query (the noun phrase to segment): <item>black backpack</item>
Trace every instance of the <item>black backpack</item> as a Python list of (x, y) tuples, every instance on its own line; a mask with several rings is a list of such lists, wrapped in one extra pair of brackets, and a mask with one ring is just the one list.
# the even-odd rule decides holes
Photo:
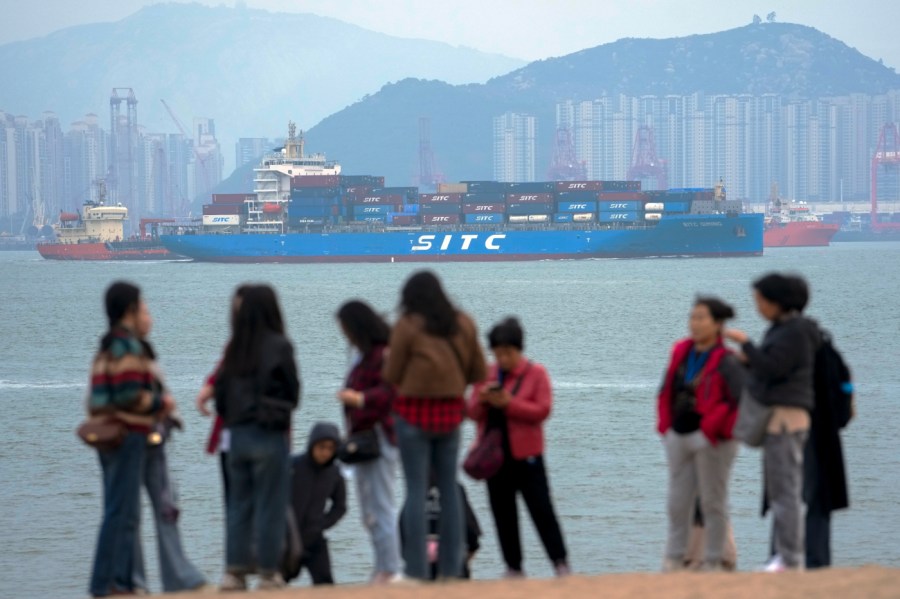
[(827, 407), (833, 419), (832, 425), (843, 429), (849, 422), (853, 415), (853, 384), (850, 370), (839, 351), (834, 347), (831, 336), (827, 331), (821, 330), (822, 341), (814, 356), (814, 371), (813, 375), (816, 410)]

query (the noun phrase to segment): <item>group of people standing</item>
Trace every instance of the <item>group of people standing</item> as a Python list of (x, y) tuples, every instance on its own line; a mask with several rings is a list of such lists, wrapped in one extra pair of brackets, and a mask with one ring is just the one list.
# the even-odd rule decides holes
[[(334, 461), (352, 444), (366, 445), (367, 456), (352, 459), (362, 520), (372, 542), (374, 565), (370, 582), (376, 584), (436, 578), (450, 581), (467, 575), (473, 548), (465, 542), (468, 506), (458, 479), (462, 422), (468, 417), (477, 422), (480, 440), (489, 430), (499, 432), (502, 463), (486, 484), (508, 578), (525, 577), (516, 506), (517, 495), (522, 494), (557, 576), (569, 574), (567, 552), (553, 504), (543, 460), (543, 423), (551, 413), (552, 390), (546, 369), (524, 356), (524, 330), (512, 317), (492, 327), (487, 340), (497, 363), (487, 365), (474, 321), (448, 299), (439, 279), (428, 270), (412, 274), (401, 291), (400, 316), (392, 328), (366, 302), (350, 301), (337, 310), (337, 324), (359, 355), (336, 397), (343, 407), (347, 431), (342, 435), (335, 424), (317, 423), (312, 429), (306, 454), (290, 457), (290, 436), (301, 389), (297, 365), (274, 290), (266, 285), (243, 285), (237, 289), (231, 303), (231, 335), (220, 362), (195, 400), (202, 413), (210, 414), (209, 403), (214, 400), (216, 419), (208, 450), (221, 453), (226, 519), (225, 573), (218, 589), (232, 591), (246, 590), (250, 574), (258, 575), (257, 589), (279, 589), (304, 566), (315, 583), (333, 583), (325, 533), (346, 511), (344, 481)], [(140, 562), (139, 520), (141, 479), (153, 470), (166, 484), (146, 484), (148, 492), (172, 497), (164, 456), (165, 435), (178, 418), (148, 342), (149, 312), (136, 286), (121, 281), (108, 287), (105, 303), (110, 326), (93, 361), (88, 410), (89, 418), (121, 423), (126, 433), (119, 444), (98, 450), (104, 485), (104, 509), (90, 586), (92, 597), (139, 593), (147, 587)], [(153, 500), (158, 520), (172, 524), (166, 543), (159, 534), (165, 592), (201, 588), (208, 584), (183, 555), (177, 530), (178, 508)], [(406, 495), (402, 512), (395, 505), (394, 485), (398, 462), (404, 473)], [(429, 518), (436, 519), (435, 536), (428, 529)], [(167, 577), (164, 562), (179, 573)], [(157, 467), (150, 467), (154, 445)]]
[[(694, 302), (689, 321), (690, 336), (674, 345), (658, 398), (657, 430), (663, 437), (669, 470), (668, 510), (668, 533), (663, 570), (675, 571), (693, 567), (711, 571), (734, 569), (736, 558), (728, 553), (731, 536), (728, 509), (728, 482), (739, 445), (732, 435), (745, 393), (769, 409), (763, 442), (763, 513), (773, 511), (770, 558), (763, 569), (770, 572), (823, 567), (831, 564), (830, 537), (830, 514), (849, 505), (838, 431), (847, 421), (828, 416), (836, 411), (824, 390), (816, 388), (814, 371), (823, 336), (818, 324), (802, 315), (810, 297), (807, 283), (798, 276), (771, 273), (752, 283), (757, 312), (771, 324), (760, 344), (754, 344), (744, 332), (726, 327), (727, 321), (735, 316), (732, 308), (718, 298), (700, 297)], [(699, 560), (689, 554), (689, 537), (698, 518), (704, 529), (704, 555)], [(738, 350), (727, 349), (725, 341), (736, 343)]]
[[(352, 462), (361, 516), (373, 548), (372, 584), (466, 577), (474, 546), (464, 541), (473, 519), (458, 481), (462, 424), (467, 417), (477, 424), (476, 444), (497, 437), (501, 463), (486, 477), (489, 501), (508, 578), (525, 577), (516, 498), (521, 494), (557, 576), (570, 573), (565, 542), (553, 504), (545, 465), (543, 424), (551, 412), (554, 395), (545, 367), (525, 357), (524, 329), (514, 317), (494, 325), (486, 337), (495, 363), (487, 365), (474, 320), (450, 302), (437, 276), (426, 270), (411, 275), (401, 291), (399, 318), (392, 327), (364, 301), (349, 301), (336, 312), (337, 326), (358, 355), (336, 397), (343, 409), (345, 432), (329, 422), (313, 425), (305, 453), (291, 457), (291, 433), (301, 393), (299, 372), (275, 291), (267, 285), (241, 285), (231, 301), (231, 334), (220, 361), (195, 399), (199, 411), (216, 417), (207, 451), (220, 453), (226, 518), (225, 572), (219, 590), (245, 591), (250, 574), (258, 576), (257, 589), (280, 589), (305, 566), (315, 584), (333, 583), (326, 532), (346, 512), (346, 488), (335, 459)], [(802, 316), (810, 294), (801, 278), (771, 273), (752, 284), (758, 312), (772, 325), (758, 346), (741, 331), (725, 328), (735, 311), (718, 298), (699, 297), (690, 312), (689, 337), (675, 344), (658, 397), (658, 432), (662, 434), (669, 468), (668, 525), (664, 570), (735, 568), (728, 510), (728, 481), (739, 446), (732, 433), (745, 392), (772, 410), (763, 446), (764, 509), (774, 512), (769, 572), (830, 565), (829, 514), (848, 505), (837, 428), (815, 392), (813, 374), (822, 334), (816, 323)], [(163, 591), (178, 591), (208, 587), (205, 577), (185, 557), (177, 529), (178, 509), (168, 475), (164, 441), (181, 424), (148, 341), (153, 321), (136, 285), (117, 281), (106, 290), (105, 303), (109, 326), (92, 364), (88, 409), (90, 419), (118, 423), (124, 432), (115, 444), (98, 448), (105, 502), (90, 584), (92, 597), (139, 593), (147, 588), (139, 535), (140, 489), (146, 486), (157, 526)], [(403, 509), (396, 509), (394, 486), (399, 464), (407, 487)], [(690, 535), (702, 521), (703, 557), (691, 556)]]

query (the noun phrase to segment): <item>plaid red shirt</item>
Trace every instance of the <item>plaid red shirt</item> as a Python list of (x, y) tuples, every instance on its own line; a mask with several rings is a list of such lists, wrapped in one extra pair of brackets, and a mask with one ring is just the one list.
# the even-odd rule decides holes
[(398, 396), (394, 403), (394, 412), (410, 424), (432, 433), (445, 434), (453, 431), (461, 425), (465, 412), (465, 403), (463, 397), (410, 397)]
[(391, 411), (395, 398), (395, 390), (393, 386), (382, 379), (382, 371), (386, 346), (381, 345), (374, 348), (365, 355), (361, 359), (351, 370), (346, 381), (346, 387), (364, 393), (364, 405), (359, 408), (345, 407), (345, 413), (349, 422), (350, 433), (373, 428), (376, 424), (380, 424), (387, 438), (392, 444), (396, 445), (393, 417)]

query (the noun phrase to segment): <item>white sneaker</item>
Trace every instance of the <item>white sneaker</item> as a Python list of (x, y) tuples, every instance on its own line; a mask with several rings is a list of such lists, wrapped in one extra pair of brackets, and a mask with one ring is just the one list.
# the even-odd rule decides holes
[(245, 576), (226, 572), (223, 576), (219, 586), (219, 591), (222, 592), (245, 591), (247, 589)]
[(761, 571), (768, 573), (779, 573), (787, 571), (787, 567), (784, 562), (783, 558), (779, 555), (776, 554), (764, 565)]
[(265, 574), (261, 574), (257, 585), (256, 590), (275, 590), (284, 588), (286, 584), (280, 573), (276, 572), (275, 573)]

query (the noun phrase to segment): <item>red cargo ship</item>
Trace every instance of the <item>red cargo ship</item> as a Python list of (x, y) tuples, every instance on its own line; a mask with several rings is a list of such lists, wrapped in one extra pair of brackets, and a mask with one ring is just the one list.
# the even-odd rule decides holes
[(775, 199), (765, 220), (764, 237), (764, 247), (819, 247), (828, 246), (831, 240), (839, 230), (839, 225), (835, 224), (825, 223), (817, 216), (811, 213), (809, 206), (803, 202), (789, 202), (785, 208), (785, 203), (779, 199)]
[[(109, 206), (101, 202), (88, 201), (84, 206), (82, 213), (60, 213), (60, 223), (53, 228), (57, 236), (57, 241), (37, 244), (37, 250), (45, 259), (91, 261), (122, 260), (165, 260), (181, 258), (165, 248), (157, 239), (144, 236), (131, 240), (124, 240), (124, 222), (127, 218), (128, 210), (122, 205)], [(101, 201), (103, 196), (101, 187)]]

